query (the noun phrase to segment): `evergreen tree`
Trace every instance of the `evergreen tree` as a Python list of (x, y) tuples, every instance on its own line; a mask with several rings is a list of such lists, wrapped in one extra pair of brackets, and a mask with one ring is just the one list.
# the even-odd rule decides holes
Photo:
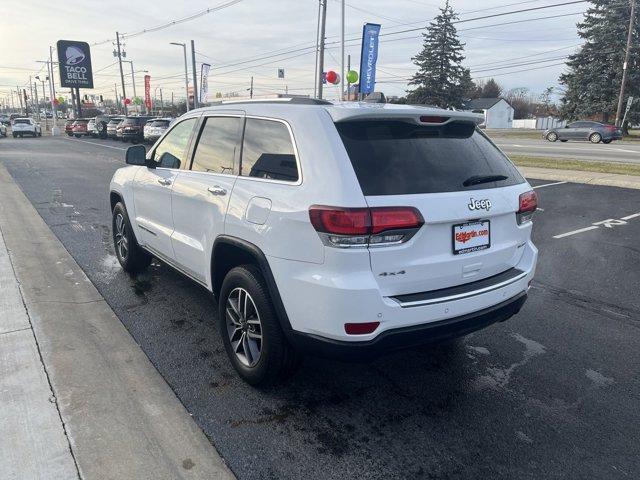
[(418, 72), (413, 76), (409, 83), (417, 88), (408, 92), (407, 103), (429, 104), (445, 108), (462, 108), (463, 100), (470, 95), (474, 87), (469, 70), (461, 65), (464, 59), (463, 50), (464, 45), (459, 41), (456, 29), (453, 23), (458, 17), (447, 0), (444, 7), (440, 9), (440, 14), (428, 25), (424, 38), (423, 49), (417, 56), (412, 59), (418, 68)]
[(501, 86), (491, 77), (483, 86), (481, 96), (484, 98), (498, 98), (502, 95), (503, 91)]
[[(629, 1), (611, 0), (591, 0), (592, 6), (588, 9), (582, 22), (578, 24), (578, 33), (586, 41), (577, 53), (570, 55), (567, 62), (568, 72), (560, 76), (560, 81), (567, 89), (561, 101), (561, 114), (564, 118), (573, 119), (588, 117), (597, 117), (606, 122), (614, 121), (622, 76), (622, 72), (630, 14), (630, 5)], [(636, 12), (633, 45), (628, 66), (628, 75), (625, 96), (640, 97), (640, 51), (638, 44), (640, 37), (640, 8), (636, 8)], [(637, 122), (640, 118), (639, 108), (637, 107), (630, 112), (628, 119)]]

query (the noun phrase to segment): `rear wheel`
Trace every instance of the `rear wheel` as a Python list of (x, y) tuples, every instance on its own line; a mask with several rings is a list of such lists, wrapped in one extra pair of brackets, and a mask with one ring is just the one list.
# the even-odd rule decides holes
[(592, 143), (596, 144), (602, 141), (602, 137), (599, 133), (595, 132), (589, 136), (589, 141)]
[(268, 386), (283, 380), (294, 373), (300, 362), (300, 357), (288, 343), (281, 328), (267, 289), (265, 281), (259, 269), (253, 265), (243, 265), (232, 269), (225, 277), (219, 297), (218, 311), (220, 331), (226, 351), (233, 366), (243, 380), (254, 386)]
[(129, 273), (136, 273), (145, 270), (150, 264), (152, 260), (152, 256), (140, 247), (135, 237), (126, 209), (122, 203), (118, 202), (114, 208), (112, 219), (112, 233), (115, 252), (119, 262), (123, 269)]
[(547, 134), (546, 139), (551, 142), (554, 142), (558, 140), (558, 134), (554, 132), (551, 132)]

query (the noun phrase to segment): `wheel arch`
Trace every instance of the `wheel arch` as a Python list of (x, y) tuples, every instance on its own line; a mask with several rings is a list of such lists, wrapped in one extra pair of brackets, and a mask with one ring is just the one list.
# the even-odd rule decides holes
[(122, 195), (118, 192), (114, 190), (110, 190), (110, 209), (112, 213), (115, 207), (118, 202), (122, 202), (124, 205), (124, 199)]
[(280, 324), (286, 336), (291, 332), (292, 328), (276, 283), (266, 256), (259, 247), (243, 239), (226, 235), (222, 235), (216, 238), (212, 250), (210, 269), (211, 273), (211, 285), (213, 294), (218, 300), (224, 277), (234, 267), (247, 263), (255, 265), (259, 268), (264, 278)]

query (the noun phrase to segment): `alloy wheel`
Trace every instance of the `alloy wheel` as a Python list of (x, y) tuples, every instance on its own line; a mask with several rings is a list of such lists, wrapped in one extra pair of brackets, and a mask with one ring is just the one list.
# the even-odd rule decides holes
[(245, 289), (238, 287), (231, 291), (227, 298), (225, 312), (226, 310), (226, 319), (227, 331), (232, 349), (239, 361), (246, 367), (254, 367), (258, 362), (260, 358), (262, 349), (262, 329), (259, 312), (251, 296)]
[(118, 254), (123, 261), (127, 259), (128, 251), (129, 251), (128, 244), (128, 234), (125, 221), (123, 215), (120, 213), (118, 213), (115, 220), (115, 225), (116, 229), (115, 234), (115, 244)]

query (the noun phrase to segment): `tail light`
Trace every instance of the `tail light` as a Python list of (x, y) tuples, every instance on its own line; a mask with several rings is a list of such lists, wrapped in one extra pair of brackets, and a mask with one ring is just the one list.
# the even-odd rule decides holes
[(355, 323), (345, 323), (344, 327), (347, 334), (354, 335), (362, 335), (371, 333), (376, 330), (380, 323), (376, 321), (377, 322)]
[(523, 193), (519, 196), (519, 209), (516, 214), (517, 221), (519, 225), (531, 221), (534, 214), (537, 208), (537, 194), (532, 190), (527, 192)]
[(412, 207), (345, 208), (322, 206), (312, 206), (309, 210), (310, 221), (325, 245), (344, 248), (378, 246), (403, 243), (409, 240), (420, 228), (425, 223), (419, 211)]

